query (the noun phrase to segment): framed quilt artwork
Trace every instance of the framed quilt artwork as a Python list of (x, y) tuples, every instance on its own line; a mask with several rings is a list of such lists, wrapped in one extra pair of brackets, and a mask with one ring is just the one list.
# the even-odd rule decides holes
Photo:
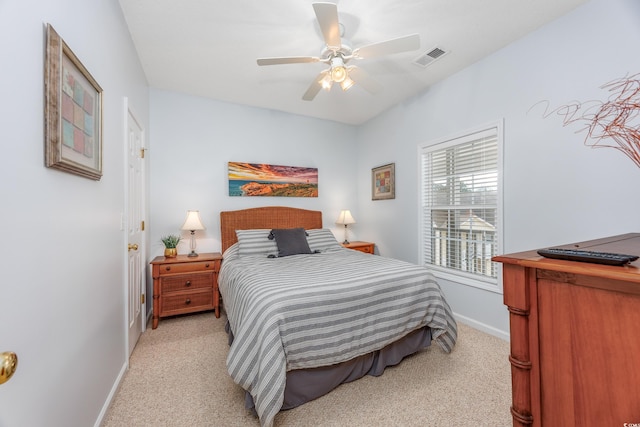
[(395, 163), (377, 167), (372, 169), (372, 200), (376, 200), (395, 199)]
[(95, 180), (100, 180), (102, 176), (102, 90), (100, 86), (50, 24), (47, 24), (46, 35), (45, 83), (45, 160), (46, 166)]

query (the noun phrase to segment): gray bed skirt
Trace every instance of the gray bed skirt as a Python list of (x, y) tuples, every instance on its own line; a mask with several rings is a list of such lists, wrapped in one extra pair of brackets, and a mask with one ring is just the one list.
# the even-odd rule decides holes
[[(431, 343), (431, 331), (429, 327), (424, 327), (410, 333), (399, 340), (379, 350), (339, 364), (315, 368), (294, 370), (287, 372), (284, 400), (281, 410), (291, 409), (322, 396), (328, 393), (341, 384), (356, 380), (366, 375), (381, 376), (386, 367), (396, 365), (401, 362), (403, 358), (429, 347)], [(254, 410), (254, 404), (252, 396), (246, 391), (245, 396), (245, 408)], [(233, 335), (228, 320), (224, 328), (228, 334), (229, 346), (233, 341)]]

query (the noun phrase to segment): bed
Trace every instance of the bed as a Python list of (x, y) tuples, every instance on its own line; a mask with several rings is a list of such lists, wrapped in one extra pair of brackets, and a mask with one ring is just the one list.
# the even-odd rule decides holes
[(218, 280), (227, 320), (230, 347), (226, 366), (232, 379), (246, 391), (246, 407), (255, 409), (262, 426), (271, 426), (278, 411), (292, 408), (325, 394), (342, 383), (355, 380), (365, 375), (381, 375), (385, 368), (399, 363), (404, 357), (426, 348), (434, 341), (447, 353), (453, 350), (457, 336), (457, 327), (451, 311), (433, 275), (423, 267), (401, 261), (343, 248), (328, 229), (322, 229), (322, 212), (286, 207), (262, 207), (220, 213), (223, 260)]

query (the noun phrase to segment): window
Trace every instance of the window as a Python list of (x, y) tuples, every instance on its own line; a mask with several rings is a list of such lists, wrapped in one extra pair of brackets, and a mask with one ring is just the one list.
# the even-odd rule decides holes
[(422, 170), (422, 187), (421, 226), (423, 231), (421, 237), (422, 263), (442, 272), (467, 278), (466, 283), (497, 290), (498, 266), (490, 259), (498, 253), (500, 193), (499, 174), (502, 133), (500, 124), (488, 128), (436, 143), (420, 147)]

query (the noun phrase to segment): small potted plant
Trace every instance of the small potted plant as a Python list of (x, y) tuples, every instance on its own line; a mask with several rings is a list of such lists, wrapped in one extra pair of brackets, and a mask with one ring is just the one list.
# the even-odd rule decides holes
[(181, 239), (181, 237), (177, 235), (168, 235), (160, 238), (165, 247), (164, 256), (167, 257), (177, 257), (177, 246)]

